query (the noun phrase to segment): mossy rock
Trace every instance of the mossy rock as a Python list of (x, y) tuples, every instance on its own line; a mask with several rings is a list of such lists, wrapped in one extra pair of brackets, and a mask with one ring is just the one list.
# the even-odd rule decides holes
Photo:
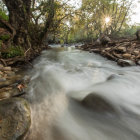
[(30, 127), (31, 121), (31, 116), (30, 118), (31, 113), (30, 112), (30, 108), (28, 102), (22, 98), (10, 98), (12, 99), (8, 99), (0, 101), (0, 140), (19, 140), (23, 138), (26, 134), (28, 131)]

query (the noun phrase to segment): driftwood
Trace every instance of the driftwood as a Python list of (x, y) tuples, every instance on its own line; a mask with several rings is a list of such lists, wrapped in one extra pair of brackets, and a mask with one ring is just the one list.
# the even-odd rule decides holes
[[(129, 39), (122, 39), (115, 41), (112, 40), (105, 45), (100, 44), (100, 45), (95, 42), (95, 44), (94, 42), (92, 46), (91, 44), (89, 45), (87, 44), (80, 47), (82, 48), (80, 49), (88, 51), (92, 53), (92, 52), (97, 53), (109, 59), (110, 60), (117, 61), (121, 59), (124, 60), (126, 60), (122, 62), (126, 63), (126, 62), (129, 63), (129, 65), (133, 64), (134, 66), (134, 63), (140, 65), (140, 63), (138, 63), (140, 60), (140, 41), (135, 39), (131, 39), (127, 38)], [(128, 61), (127, 60), (129, 60), (131, 61)]]
[(6, 59), (4, 59), (5, 62), (8, 66), (13, 65), (18, 62), (25, 62), (25, 61), (24, 57), (21, 57), (17, 56), (17, 57)]

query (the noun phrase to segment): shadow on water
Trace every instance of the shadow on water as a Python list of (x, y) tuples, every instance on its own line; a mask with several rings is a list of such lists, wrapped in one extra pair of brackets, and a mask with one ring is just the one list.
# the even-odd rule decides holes
[[(34, 62), (35, 69), (31, 72), (32, 78), (29, 90), (29, 93), (26, 98), (30, 101), (31, 106), (32, 118), (32, 124), (30, 132), (26, 138), (26, 140), (94, 140), (140, 140), (140, 85), (140, 78), (139, 67), (121, 68), (114, 63), (107, 60), (97, 55), (79, 51), (74, 49), (74, 48), (56, 48), (52, 50), (43, 52), (41, 57)], [(85, 107), (80, 102), (90, 93), (95, 93), (103, 98), (113, 106), (118, 114), (108, 112), (104, 113), (100, 112), (96, 112)]]

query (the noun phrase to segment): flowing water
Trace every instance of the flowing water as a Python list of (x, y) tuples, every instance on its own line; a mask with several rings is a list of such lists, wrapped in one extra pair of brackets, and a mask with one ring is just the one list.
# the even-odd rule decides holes
[[(73, 48), (75, 47), (68, 47), (67, 49), (54, 47), (54, 49), (48, 51), (44, 51), (41, 56), (41, 57), (36, 60), (34, 64), (35, 67), (31, 73), (32, 77), (28, 98), (31, 104), (32, 120), (32, 124), (30, 132), (27, 140), (140, 140), (140, 67), (130, 67), (122, 68), (118, 66), (113, 62), (107, 60), (95, 54), (81, 51)], [(86, 97), (90, 93), (95, 93), (101, 96), (109, 102), (117, 111), (117, 116), (109, 113), (105, 114), (99, 112), (99, 113), (93, 111), (83, 107), (79, 102)], [(111, 76), (110, 80), (106, 80)]]

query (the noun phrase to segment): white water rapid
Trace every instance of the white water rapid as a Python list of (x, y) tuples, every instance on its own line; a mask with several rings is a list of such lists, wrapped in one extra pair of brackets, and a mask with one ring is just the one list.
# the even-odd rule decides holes
[[(32, 124), (30, 132), (25, 140), (140, 140), (140, 67), (129, 67), (123, 68), (118, 66), (113, 62), (107, 60), (95, 54), (82, 51), (74, 49), (74, 47), (62, 48), (57, 48), (53, 46), (54, 49), (42, 52), (41, 57), (37, 59), (34, 63), (34, 68), (31, 73), (32, 78), (28, 96), (27, 97), (31, 105), (32, 119)], [(101, 96), (105, 99), (114, 107), (117, 112), (117, 115), (112, 114), (108, 113), (104, 114), (101, 112), (95, 112), (81, 105), (80, 101), (86, 97), (90, 93), (95, 93)]]

